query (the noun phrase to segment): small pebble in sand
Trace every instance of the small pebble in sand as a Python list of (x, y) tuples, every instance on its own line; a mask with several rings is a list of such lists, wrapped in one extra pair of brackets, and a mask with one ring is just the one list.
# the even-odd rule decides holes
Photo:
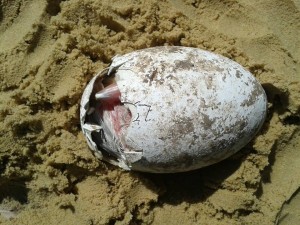
[(14, 211), (10, 210), (0, 209), (0, 215), (6, 219), (8, 219), (8, 220), (16, 217), (17, 215)]

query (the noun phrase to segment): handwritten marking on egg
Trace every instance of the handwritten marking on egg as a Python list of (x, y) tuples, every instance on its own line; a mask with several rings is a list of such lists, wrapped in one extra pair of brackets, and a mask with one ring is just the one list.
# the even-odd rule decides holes
[(235, 62), (229, 59), (213, 53), (199, 49), (186, 47), (165, 46), (145, 49), (114, 57), (110, 66), (93, 78), (87, 86), (83, 94), (80, 113), (82, 129), (90, 147), (99, 158), (125, 169), (157, 173), (170, 173), (187, 171), (197, 169), (220, 161), (235, 153), (247, 144), (257, 133), (265, 119), (267, 107), (266, 95), (262, 87), (252, 74)]

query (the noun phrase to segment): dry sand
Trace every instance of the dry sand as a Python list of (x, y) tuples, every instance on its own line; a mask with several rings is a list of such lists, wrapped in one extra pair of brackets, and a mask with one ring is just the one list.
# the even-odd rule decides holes
[[(0, 186), (0, 224), (40, 224), (68, 224), (72, 225), (105, 224), (111, 225), (128, 224), (181, 224), (225, 225), (256, 224), (298, 224), (300, 220), (300, 75), (300, 0), (222, 0), (166, 0), (162, 1), (146, 0), (139, 1), (129, 0), (46, 0), (1, 0), (0, 5)], [(107, 66), (113, 56), (134, 50), (157, 45), (179, 45), (197, 47), (219, 53), (236, 61), (251, 71), (263, 85), (268, 96), (269, 106), (268, 118), (258, 136), (237, 154), (218, 164), (189, 173), (161, 175), (127, 172), (97, 160), (89, 150), (80, 129), (79, 120), (79, 103), (84, 87), (95, 73)]]

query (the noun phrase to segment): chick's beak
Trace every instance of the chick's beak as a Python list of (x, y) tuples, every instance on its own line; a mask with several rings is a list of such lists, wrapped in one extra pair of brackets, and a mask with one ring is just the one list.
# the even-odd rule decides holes
[(115, 102), (119, 102), (121, 94), (119, 89), (116, 83), (117, 82), (114, 82), (95, 94), (95, 96), (96, 100), (105, 101)]

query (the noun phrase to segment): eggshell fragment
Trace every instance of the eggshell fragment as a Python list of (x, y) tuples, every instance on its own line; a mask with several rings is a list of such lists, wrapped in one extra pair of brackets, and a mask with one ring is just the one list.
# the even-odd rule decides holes
[[(144, 49), (121, 56), (114, 57), (110, 66), (92, 79), (84, 91), (81, 103), (81, 125), (90, 147), (99, 158), (128, 170), (133, 170), (158, 173), (170, 173), (187, 171), (197, 169), (218, 162), (235, 153), (247, 144), (257, 133), (265, 119), (267, 107), (266, 95), (262, 87), (252, 74), (244, 69), (241, 65), (229, 59), (210, 52), (194, 48), (169, 46)], [(112, 96), (120, 102), (106, 101), (102, 97), (110, 91), (106, 98)], [(114, 89), (106, 88), (111, 84)]]

